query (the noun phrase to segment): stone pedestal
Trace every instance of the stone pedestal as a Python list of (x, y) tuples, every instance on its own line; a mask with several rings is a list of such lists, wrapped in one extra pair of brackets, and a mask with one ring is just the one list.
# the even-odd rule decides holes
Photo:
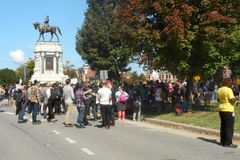
[(61, 44), (58, 42), (51, 42), (53, 41), (48, 42), (44, 41), (40, 41), (36, 43), (36, 44), (34, 52), (35, 54), (34, 60), (35, 62), (34, 73), (31, 78), (31, 81), (37, 80), (41, 82), (42, 83), (46, 82), (50, 82), (53, 83), (57, 81), (59, 82), (63, 82), (67, 77), (67, 76), (63, 74), (63, 69), (62, 58), (63, 52), (61, 48)]

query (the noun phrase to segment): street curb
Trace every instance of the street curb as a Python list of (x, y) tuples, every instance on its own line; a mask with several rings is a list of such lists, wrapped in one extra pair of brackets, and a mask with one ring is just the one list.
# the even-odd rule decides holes
[[(167, 121), (163, 120), (155, 120), (157, 119), (143, 117), (142, 120), (143, 121), (156, 125), (159, 125), (170, 128), (186, 130), (191, 132), (196, 133), (207, 135), (210, 135), (219, 137), (219, 131), (217, 130), (209, 129), (201, 127), (193, 126), (180, 123)], [(240, 134), (234, 134), (233, 139), (234, 140), (240, 140)]]

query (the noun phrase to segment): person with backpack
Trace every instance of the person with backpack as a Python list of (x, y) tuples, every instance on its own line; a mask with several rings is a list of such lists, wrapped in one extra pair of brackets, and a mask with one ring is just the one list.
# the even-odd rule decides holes
[(24, 118), (25, 112), (28, 102), (28, 98), (27, 94), (26, 85), (22, 85), (22, 89), (18, 89), (18, 97), (15, 102), (16, 102), (16, 108), (17, 106), (16, 115), (18, 114), (18, 123), (24, 123), (28, 121), (25, 119)]
[(118, 121), (124, 120), (125, 118), (125, 113), (127, 100), (129, 96), (128, 93), (123, 90), (121, 86), (120, 87), (119, 85), (118, 90), (115, 94), (116, 101), (116, 105), (118, 113)]
[(138, 87), (140, 86), (136, 86), (134, 87), (133, 98), (133, 121), (141, 121), (141, 111), (142, 103), (142, 99), (139, 92), (139, 88)]
[(78, 112), (77, 123), (77, 128), (85, 128), (84, 123), (83, 125), (83, 121), (85, 110), (85, 103), (86, 97), (83, 90), (83, 86), (81, 84), (77, 83), (75, 87), (76, 88), (75, 95), (75, 101), (77, 108)]
[[(46, 96), (45, 103), (46, 101), (46, 107), (44, 108), (48, 108), (48, 116), (47, 121), (50, 122), (56, 122), (57, 120), (55, 118), (55, 114), (54, 110), (57, 103), (55, 101), (55, 97), (54, 95), (52, 96), (54, 88), (55, 82), (54, 85), (53, 83), (51, 87), (49, 83), (49, 87), (47, 87)], [(47, 114), (46, 113), (46, 109), (45, 112), (44, 114)], [(43, 115), (45, 116), (47, 115), (45, 115)]]
[(46, 98), (46, 92), (47, 90), (46, 83), (42, 84), (40, 84), (40, 89), (39, 87), (40, 93), (40, 114), (43, 115), (44, 115), (45, 102), (44, 104), (44, 102)]
[(55, 114), (61, 114), (61, 100), (63, 96), (63, 91), (61, 87), (59, 86), (59, 82), (55, 82), (53, 85), (53, 88), (51, 90), (51, 98), (50, 96), (52, 104), (52, 105), (55, 110)]

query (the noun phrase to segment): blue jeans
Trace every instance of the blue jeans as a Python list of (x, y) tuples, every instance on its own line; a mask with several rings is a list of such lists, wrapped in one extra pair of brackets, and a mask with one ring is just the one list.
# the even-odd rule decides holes
[(80, 124), (83, 122), (84, 115), (85, 111), (85, 107), (77, 107), (78, 112), (77, 123)]
[(37, 120), (37, 114), (39, 110), (39, 104), (34, 102), (31, 102), (32, 114), (32, 122), (36, 122)]
[(24, 120), (25, 111), (26, 109), (26, 104), (22, 104), (20, 111), (18, 113), (18, 120), (22, 121), (23, 120)]

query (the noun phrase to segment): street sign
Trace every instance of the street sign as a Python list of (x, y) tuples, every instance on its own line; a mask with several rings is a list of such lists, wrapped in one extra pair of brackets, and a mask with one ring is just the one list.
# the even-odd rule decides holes
[(100, 70), (100, 80), (104, 80), (104, 81), (108, 79), (108, 71), (106, 70)]

